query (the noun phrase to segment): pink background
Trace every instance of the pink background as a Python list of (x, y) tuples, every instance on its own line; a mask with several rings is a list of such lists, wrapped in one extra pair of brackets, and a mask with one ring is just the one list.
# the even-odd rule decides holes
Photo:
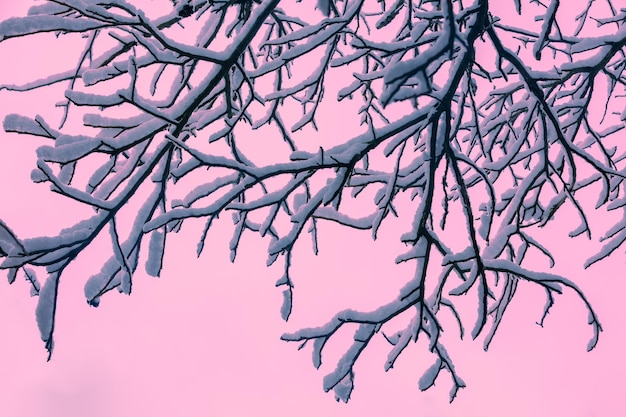
[[(586, 292), (604, 327), (598, 347), (589, 354), (584, 349), (591, 334), (581, 302), (570, 292), (558, 298), (542, 330), (537, 324), (545, 301), (543, 291), (522, 282), (488, 353), (482, 351), (482, 340), (457, 342), (458, 331), (451, 321), (446, 325), (447, 345), (459, 373), (469, 386), (449, 405), (450, 376), (443, 372), (432, 389), (420, 393), (416, 382), (433, 360), (423, 342), (410, 346), (388, 374), (382, 370), (390, 346), (378, 336), (357, 362), (355, 387), (350, 404), (336, 404), (333, 394), (322, 392), (322, 377), (331, 370), (352, 335), (345, 331), (323, 357), (325, 365), (317, 372), (311, 365), (310, 347), (297, 352), (297, 344), (279, 341), (282, 332), (323, 324), (336, 310), (347, 307), (366, 308), (394, 297), (412, 267), (396, 266), (392, 261), (402, 248), (397, 238), (405, 226), (391, 220), (373, 243), (369, 232), (357, 233), (323, 223), (320, 232), (320, 257), (312, 257), (306, 236), (300, 246), (293, 271), (296, 285), (293, 318), (286, 324), (280, 319), (281, 291), (273, 287), (282, 266), (265, 268), (267, 242), (251, 235), (243, 239), (235, 265), (228, 261), (228, 244), (233, 229), (229, 221), (218, 222), (210, 233), (205, 254), (196, 260), (195, 247), (202, 226), (190, 221), (179, 235), (170, 235), (161, 279), (153, 279), (138, 271), (131, 298), (114, 292), (104, 297), (99, 308), (89, 308), (83, 297), (83, 284), (108, 255), (109, 247), (104, 240), (70, 266), (62, 278), (53, 360), (48, 364), (35, 321), (36, 298), (28, 297), (28, 288), (21, 276), (12, 287), (0, 282), (0, 415), (24, 417), (224, 416), (275, 415), (371, 416), (404, 413), (432, 417), (455, 416), (556, 416), (581, 417), (626, 415), (623, 394), (626, 369), (623, 302), (626, 291), (623, 250), (610, 259), (583, 272), (582, 264), (598, 245), (566, 237), (577, 218), (564, 208), (561, 218), (541, 233), (554, 249), (558, 267), (554, 270), (575, 280)], [(39, 139), (0, 132), (0, 215), (22, 238), (54, 233), (88, 212), (29, 180)], [(0, 43), (0, 84), (25, 82), (57, 70), (69, 68), (67, 58), (79, 53), (58, 41), (42, 48), (39, 43), (50, 41), (49, 36)], [(0, 119), (10, 111), (26, 115), (47, 114), (63, 96), (65, 85), (35, 95), (0, 91)], [(0, 19), (23, 13), (31, 2), (1, 2)], [(597, 236), (620, 216), (601, 215), (591, 222)], [(342, 124), (337, 114), (328, 113), (320, 123)], [(544, 261), (538, 261), (537, 270), (547, 267)]]

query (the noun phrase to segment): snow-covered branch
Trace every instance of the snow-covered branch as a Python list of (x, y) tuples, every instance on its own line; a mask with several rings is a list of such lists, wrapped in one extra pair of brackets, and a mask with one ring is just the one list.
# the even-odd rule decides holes
[[(107, 228), (111, 257), (85, 282), (85, 297), (95, 307), (109, 290), (130, 294), (143, 248), (147, 247), (146, 273), (158, 276), (167, 257), (168, 236), (194, 217), (206, 221), (198, 246), (199, 255), (216, 220), (231, 217), (235, 228), (228, 244), (233, 262), (244, 235), (252, 233), (268, 238), (268, 265), (284, 260), (283, 272), (275, 284), (283, 290), (282, 316), (286, 321), (294, 311), (295, 279), (291, 269), (296, 242), (309, 233), (316, 254), (326, 220), (370, 234), (376, 239), (391, 215), (413, 219), (400, 239), (409, 247), (395, 262), (416, 262), (415, 274), (397, 296), (373, 311), (342, 310), (325, 324), (282, 335), (286, 341), (313, 341), (313, 365), (319, 368), (326, 342), (352, 325), (358, 326), (351, 345), (324, 382), (325, 391), (334, 390), (337, 400), (349, 401), (354, 385), (355, 367), (361, 354), (380, 333), (392, 345), (384, 366), (388, 371), (409, 345), (424, 334), (436, 361), (417, 382), (421, 390), (431, 389), (441, 370), (447, 370), (453, 382), (451, 401), (464, 385), (440, 336), (449, 321), (440, 313), (442, 306), (453, 313), (453, 326), (465, 334), (462, 314), (451, 297), (465, 296), (476, 289), (478, 317), (471, 332), (473, 339), (485, 334), (484, 347), (489, 347), (521, 279), (544, 289), (547, 295), (541, 326), (564, 286), (575, 292), (587, 309), (595, 333), (587, 349), (594, 349), (602, 327), (590, 301), (571, 279), (531, 270), (529, 253), (545, 257), (554, 266), (550, 245), (533, 235), (570, 205), (580, 219), (569, 235), (592, 238), (591, 216), (599, 209), (625, 209), (626, 153), (615, 140), (624, 126), (626, 29), (624, 13), (595, 18), (591, 0), (579, 16), (579, 27), (570, 34), (561, 26), (559, 0), (547, 2), (533, 27), (495, 15), (488, 1), (331, 0), (299, 5), (303, 13), (294, 16), (279, 7), (279, 0), (203, 1), (173, 2), (160, 18), (150, 19), (137, 2), (114, 0), (97, 3), (75, 0), (56, 0), (32, 7), (28, 16), (0, 21), (0, 42), (46, 32), (57, 32), (60, 46), (66, 33), (84, 32), (87, 40), (79, 59), (67, 70), (21, 85), (0, 80), (0, 91), (34, 91), (60, 83), (69, 83), (61, 103), (66, 113), (58, 129), (39, 115), (7, 115), (2, 126), (6, 132), (43, 137), (32, 181), (50, 184), (51, 190), (96, 210), (94, 215), (55, 236), (22, 240), (0, 219), (0, 257), (11, 284), (21, 270), (39, 299), (36, 318), (47, 349), (52, 354), (57, 296), (65, 268)], [(359, 131), (333, 130), (331, 144), (314, 135), (323, 124), (320, 115), (327, 105), (337, 106), (343, 120), (360, 120)], [(626, 241), (623, 221), (604, 234), (605, 248), (588, 260), (586, 267), (610, 255)], [(121, 212), (139, 199), (139, 208), (129, 230), (122, 230)], [(85, 133), (70, 133), (63, 121), (80, 110)], [(171, 28), (196, 18), (201, 29), (184, 37)], [(400, 332), (385, 332), (397, 316), (413, 313), (410, 323)], [(590, 208), (579, 191), (599, 187), (597, 203)], [(594, 34), (588, 20), (614, 31), (600, 38)], [(529, 23), (525, 2), (514, 1), (518, 13)], [(609, 86), (600, 98), (605, 105), (597, 107), (599, 79)], [(40, 286), (35, 269), (44, 268), (49, 277)], [(255, 153), (260, 148), (276, 158), (269, 163)], [(345, 202), (354, 198), (363, 212), (355, 213)], [(554, 58), (547, 70), (538, 59), (549, 54)], [(179, 186), (190, 178), (198, 182), (190, 189)], [(603, 109), (602, 118), (590, 117), (596, 107)], [(442, 256), (444, 262), (436, 266), (432, 252)], [(293, 106), (301, 107), (302, 115), (293, 118)], [(254, 134), (255, 150), (246, 145)], [(359, 111), (347, 110), (355, 101)]]

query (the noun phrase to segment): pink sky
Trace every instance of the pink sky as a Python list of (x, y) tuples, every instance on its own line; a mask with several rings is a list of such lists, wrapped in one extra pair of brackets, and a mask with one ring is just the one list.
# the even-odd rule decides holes
[[(543, 328), (537, 326), (545, 300), (543, 291), (522, 282), (488, 353), (482, 350), (483, 335), (476, 341), (457, 341), (458, 331), (450, 320), (446, 328), (446, 343), (458, 371), (469, 387), (460, 391), (454, 403), (449, 405), (450, 376), (443, 371), (434, 387), (423, 393), (417, 387), (418, 379), (434, 360), (423, 341), (409, 347), (388, 374), (382, 369), (390, 346), (378, 336), (358, 360), (353, 397), (348, 405), (335, 403), (334, 394), (322, 392), (322, 377), (332, 370), (352, 334), (337, 337), (318, 372), (311, 365), (310, 347), (297, 352), (297, 344), (280, 341), (281, 333), (322, 324), (340, 308), (374, 306), (395, 296), (411, 269), (392, 263), (402, 247), (396, 238), (404, 226), (392, 221), (382, 229), (379, 239), (372, 243), (369, 232), (357, 233), (326, 224), (320, 230), (320, 256), (309, 254), (310, 241), (304, 238), (292, 273), (296, 282), (293, 318), (286, 324), (280, 319), (281, 291), (273, 287), (282, 266), (265, 267), (267, 241), (251, 235), (243, 239), (235, 265), (228, 262), (232, 226), (229, 221), (218, 222), (210, 232), (206, 252), (197, 260), (195, 250), (202, 223), (189, 222), (179, 235), (170, 235), (161, 279), (153, 279), (138, 271), (131, 298), (113, 292), (103, 297), (100, 308), (89, 308), (83, 297), (83, 282), (99, 268), (102, 252), (108, 257), (109, 246), (104, 240), (69, 266), (62, 279), (53, 360), (48, 363), (35, 320), (36, 298), (29, 298), (27, 285), (21, 277), (12, 287), (0, 281), (0, 415), (21, 417), (230, 416), (374, 416), (400, 413), (430, 417), (547, 416), (585, 417), (626, 415), (623, 398), (626, 342), (624, 335), (626, 281), (623, 276), (625, 256), (621, 249), (610, 259), (583, 272), (582, 264), (596, 247), (583, 239), (567, 239), (576, 217), (563, 216), (543, 232), (557, 259), (556, 273), (567, 275), (585, 290), (605, 329), (594, 352), (584, 352), (592, 331), (581, 303), (571, 291), (558, 298)], [(29, 180), (35, 164), (35, 150), (42, 140), (0, 132), (0, 217), (22, 237), (48, 234), (71, 224), (87, 212)], [(68, 68), (62, 41), (43, 48), (32, 40), (0, 42), (0, 84), (25, 82), (45, 73)], [(53, 88), (40, 95), (0, 92), (0, 119), (12, 112), (26, 115), (45, 114), (62, 96), (62, 89)], [(23, 13), (32, 2), (3, 2), (0, 6), (0, 19)], [(615, 217), (602, 215), (591, 224), (599, 230), (606, 228)], [(323, 121), (331, 125), (343, 122), (330, 112)]]

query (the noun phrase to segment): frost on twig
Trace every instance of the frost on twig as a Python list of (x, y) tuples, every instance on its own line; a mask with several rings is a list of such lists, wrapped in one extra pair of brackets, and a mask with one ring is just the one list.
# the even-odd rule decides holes
[[(232, 218), (233, 232), (228, 242), (231, 262), (237, 258), (244, 238), (254, 232), (268, 240), (267, 266), (278, 263), (281, 271), (275, 284), (282, 293), (281, 317), (286, 321), (298, 311), (298, 294), (292, 266), (300, 239), (309, 239), (315, 255), (327, 220), (368, 234), (375, 239), (384, 231), (390, 216), (409, 217), (411, 225), (401, 239), (408, 249), (395, 262), (415, 264), (414, 274), (397, 296), (372, 311), (343, 310), (326, 323), (281, 336), (286, 341), (312, 342), (312, 363), (317, 369), (336, 334), (357, 326), (351, 345), (324, 380), (324, 388), (346, 403), (353, 394), (360, 356), (374, 338), (382, 337), (391, 345), (383, 367), (390, 371), (413, 341), (425, 340), (434, 360), (415, 381), (420, 390), (430, 389), (445, 374), (452, 380), (451, 402), (465, 385), (445, 347), (444, 330), (451, 328), (464, 338), (467, 322), (454, 297), (475, 297), (477, 317), (469, 328), (473, 339), (483, 335), (484, 350), (489, 348), (520, 283), (539, 286), (547, 297), (538, 325), (544, 325), (560, 294), (574, 293), (587, 308), (593, 333), (587, 349), (595, 348), (602, 326), (590, 302), (573, 280), (535, 270), (532, 257), (542, 256), (555, 266), (550, 246), (534, 234), (569, 207), (577, 214), (569, 236), (591, 239), (594, 210), (624, 209), (625, 154), (618, 142), (626, 115), (612, 110), (623, 107), (626, 34), (624, 11), (598, 17), (591, 0), (578, 15), (578, 28), (571, 34), (560, 24), (559, 0), (532, 8), (521, 1), (512, 2), (522, 21), (535, 21), (536, 25), (520, 27), (493, 13), (489, 1), (319, 0), (295, 16), (280, 7), (278, 0), (173, 2), (160, 18), (150, 19), (139, 6), (120, 0), (99, 3), (55, 0), (32, 7), (28, 15), (0, 22), (0, 41), (54, 31), (61, 47), (66, 33), (82, 33), (86, 40), (81, 56), (68, 70), (20, 85), (0, 83), (0, 91), (37, 91), (61, 83), (66, 86), (61, 124), (38, 115), (8, 115), (3, 122), (4, 131), (42, 138), (31, 180), (49, 185), (52, 191), (89, 207), (94, 214), (53, 236), (21, 239), (0, 220), (0, 268), (8, 270), (8, 283), (23, 275), (38, 298), (37, 321), (46, 348), (52, 355), (57, 297), (65, 268), (104, 232), (111, 250), (101, 268), (90, 271), (83, 290), (88, 303), (96, 307), (111, 289), (131, 295), (140, 263), (148, 275), (159, 276), (168, 257), (168, 238), (192, 218), (204, 220), (196, 252), (200, 257), (215, 221)], [(604, 247), (587, 261), (585, 268), (613, 254), (626, 240), (623, 220), (602, 235)], [(337, 106), (343, 120), (359, 120), (359, 130), (336, 129), (325, 143), (323, 112), (327, 105)], [(63, 122), (82, 111), (83, 133), (70, 132)], [(198, 19), (201, 30), (186, 29), (184, 41), (170, 28)], [(276, 158), (269, 163), (244, 144), (253, 135), (257, 147)], [(579, 195), (598, 186), (598, 198), (591, 210)], [(410, 322), (400, 331), (390, 330), (399, 315), (410, 315)], [(606, 85), (604, 106), (597, 107), (597, 85)], [(550, 69), (531, 59), (549, 55), (553, 57)], [(122, 218), (131, 206), (135, 217), (128, 228)], [(611, 32), (597, 37), (589, 22)], [(343, 108), (349, 101), (359, 106), (353, 115)], [(363, 211), (356, 213), (349, 206), (354, 200)], [(600, 118), (590, 117), (595, 108), (602, 108)], [(342, 85), (332, 94), (337, 77)], [(44, 270), (48, 277), (38, 284)]]

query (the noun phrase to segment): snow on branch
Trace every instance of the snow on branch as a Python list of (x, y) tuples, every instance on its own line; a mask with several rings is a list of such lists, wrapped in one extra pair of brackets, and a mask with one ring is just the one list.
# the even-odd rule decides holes
[(15, 37), (25, 36), (40, 33), (57, 31), (60, 32), (84, 32), (108, 26), (109, 24), (89, 19), (80, 19), (46, 15), (38, 15), (29, 17), (11, 18), (0, 22), (0, 42)]

